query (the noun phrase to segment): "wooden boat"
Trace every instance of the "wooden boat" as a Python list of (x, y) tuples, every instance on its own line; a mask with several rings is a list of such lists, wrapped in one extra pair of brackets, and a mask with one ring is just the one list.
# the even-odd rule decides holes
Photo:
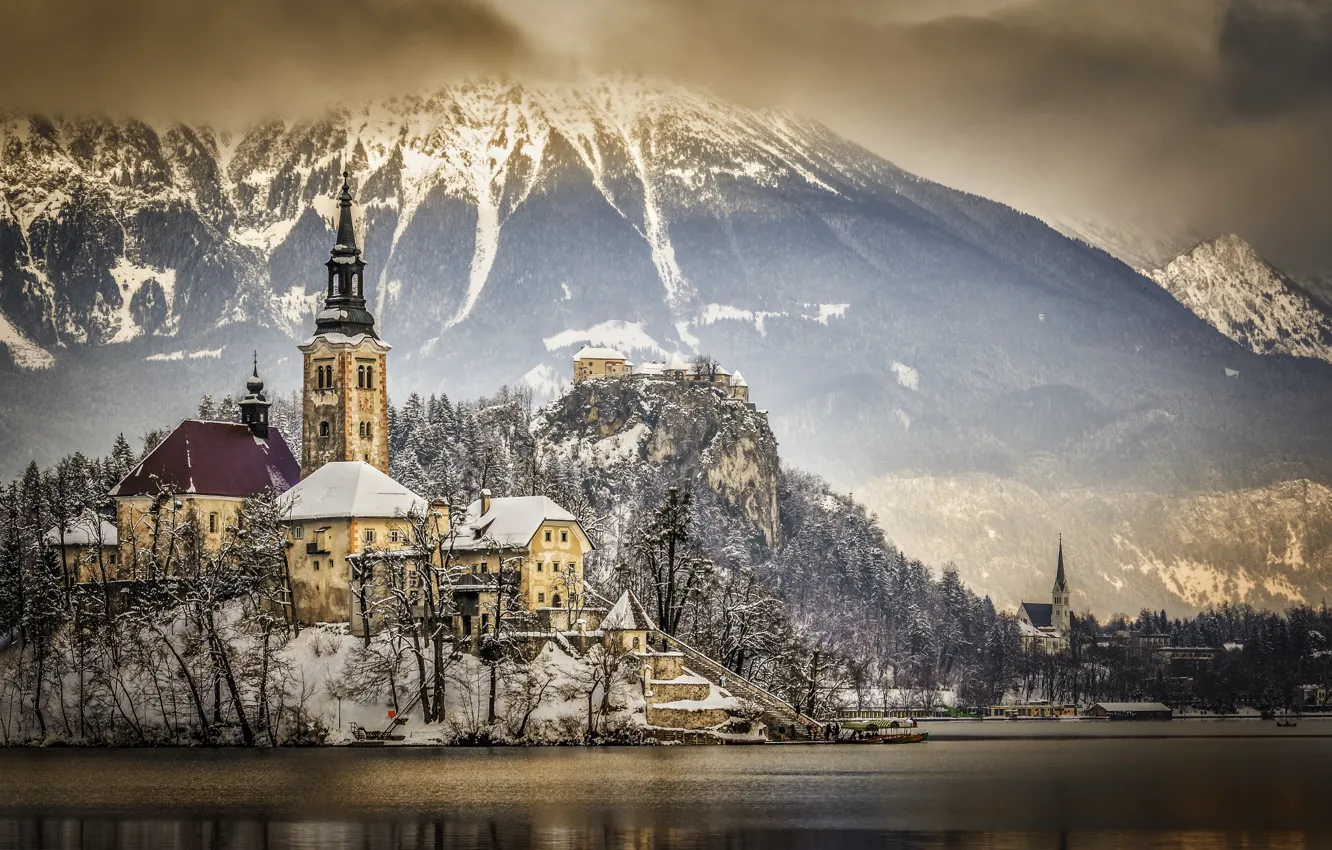
[(887, 735), (881, 738), (879, 742), (886, 744), (897, 744), (920, 743), (927, 742), (929, 737), (929, 732), (914, 732), (905, 734), (891, 735)]

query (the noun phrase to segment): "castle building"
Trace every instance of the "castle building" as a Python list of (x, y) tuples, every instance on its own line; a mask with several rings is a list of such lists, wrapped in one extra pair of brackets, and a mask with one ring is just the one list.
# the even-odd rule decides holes
[(1056, 575), (1052, 591), (1052, 603), (1022, 602), (1018, 610), (1018, 621), (1024, 642), (1028, 645), (1056, 651), (1067, 647), (1072, 615), (1069, 587), (1066, 580), (1061, 536), (1059, 544)]
[(315, 334), (299, 346), (304, 358), (303, 385), (303, 430), (301, 474), (305, 478), (329, 462), (365, 461), (385, 473), (389, 472), (387, 415), (386, 356), (391, 347), (380, 340), (374, 329), (374, 317), (368, 312), (364, 288), (364, 268), (353, 225), (351, 193), (346, 174), (338, 197), (339, 215), (336, 241), (326, 265), (328, 273), (324, 308), (317, 314)]
[(626, 376), (632, 374), (633, 365), (624, 354), (612, 348), (588, 346), (583, 346), (574, 356), (574, 379), (575, 383), (591, 378)]
[(255, 360), (254, 372), (247, 383), (247, 394), (240, 403), (241, 423), (185, 419), (108, 493), (115, 503), (118, 554), (115, 578), (151, 578), (164, 567), (169, 573), (180, 546), (175, 530), (196, 523), (206, 548), (215, 549), (220, 545), (227, 528), (234, 523), (243, 500), (270, 488), (283, 493), (299, 481), (300, 468), (280, 432), (269, 426), (269, 406)]

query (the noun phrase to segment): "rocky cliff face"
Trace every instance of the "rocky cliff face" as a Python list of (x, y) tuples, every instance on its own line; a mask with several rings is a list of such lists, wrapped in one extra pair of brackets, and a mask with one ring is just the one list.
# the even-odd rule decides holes
[(1332, 308), (1264, 260), (1251, 246), (1234, 234), (1200, 244), (1150, 275), (1179, 301), (1226, 336), (1260, 354), (1282, 354), (1332, 361)]
[(535, 428), (544, 450), (562, 458), (603, 467), (646, 463), (663, 471), (669, 479), (705, 486), (761, 531), (767, 546), (774, 548), (780, 543), (780, 520), (778, 510), (778, 475), (780, 467), (776, 442), (765, 415), (740, 402), (724, 399), (715, 390), (665, 378), (585, 380), (551, 403), (542, 413)]

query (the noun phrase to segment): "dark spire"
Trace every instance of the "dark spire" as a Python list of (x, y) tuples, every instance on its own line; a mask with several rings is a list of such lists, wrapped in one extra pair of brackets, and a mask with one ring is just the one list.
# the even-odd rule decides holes
[(338, 197), (339, 205), (339, 218), (336, 244), (333, 250), (334, 256), (343, 255), (359, 256), (360, 252), (356, 244), (351, 208), (353, 199), (349, 184), (349, 172), (343, 171), (344, 180)]
[(240, 417), (241, 424), (247, 425), (256, 437), (264, 439), (268, 438), (269, 414), (270, 405), (263, 392), (264, 385), (257, 372), (257, 350), (254, 356), (254, 368), (251, 376), (246, 385), (248, 393), (239, 403)]
[(257, 349), (254, 353), (254, 364), (251, 378), (247, 382), (246, 386), (250, 395), (256, 395), (263, 399), (264, 382), (258, 377), (257, 366)]
[(338, 195), (339, 211), (337, 237), (327, 264), (328, 278), (325, 307), (316, 318), (316, 334), (338, 333), (350, 336), (364, 334), (377, 339), (373, 317), (367, 309), (364, 293), (364, 264), (356, 241), (351, 210), (353, 199), (349, 183), (350, 173), (343, 171), (344, 180)]
[(1062, 533), (1059, 536), (1059, 542), (1057, 566), (1057, 572), (1055, 584), (1056, 589), (1061, 590), (1066, 590), (1067, 586), (1065, 576), (1063, 551), (1062, 550)]

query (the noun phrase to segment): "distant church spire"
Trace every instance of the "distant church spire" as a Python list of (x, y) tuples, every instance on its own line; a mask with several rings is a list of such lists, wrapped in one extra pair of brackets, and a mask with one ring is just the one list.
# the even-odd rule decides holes
[(1065, 576), (1064, 561), (1062, 546), (1062, 534), (1059, 534), (1059, 541), (1057, 567), (1057, 571), (1055, 583), (1056, 590), (1067, 590), (1067, 584)]
[(365, 335), (378, 339), (374, 329), (374, 319), (366, 307), (363, 273), (365, 265), (356, 241), (351, 208), (354, 199), (349, 184), (350, 174), (344, 171), (344, 179), (338, 196), (339, 212), (336, 242), (326, 263), (328, 278), (325, 307), (316, 318), (316, 334), (337, 333), (348, 336)]

